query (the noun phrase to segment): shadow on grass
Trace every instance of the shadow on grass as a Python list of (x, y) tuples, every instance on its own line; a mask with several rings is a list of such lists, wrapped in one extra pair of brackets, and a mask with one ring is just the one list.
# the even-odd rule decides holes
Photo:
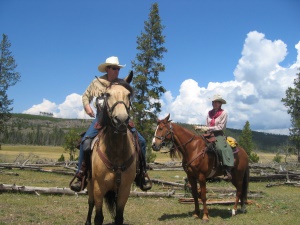
[[(223, 219), (226, 219), (231, 218), (231, 211), (224, 209), (209, 209), (209, 216), (210, 218), (219, 217)], [(186, 212), (188, 213), (172, 214), (164, 214), (157, 220), (162, 221), (172, 220), (178, 218), (185, 218), (192, 217), (193, 213), (194, 212)], [(201, 209), (200, 218), (201, 219), (203, 215), (203, 211)]]

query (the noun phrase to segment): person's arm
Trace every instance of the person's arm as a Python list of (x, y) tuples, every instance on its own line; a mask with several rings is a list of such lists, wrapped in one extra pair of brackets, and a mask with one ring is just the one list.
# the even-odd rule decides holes
[(88, 87), (84, 93), (83, 93), (82, 97), (82, 101), (84, 108), (85, 112), (91, 117), (95, 117), (95, 114), (93, 110), (90, 105), (90, 103), (93, 99), (93, 94), (92, 94), (95, 87), (94, 86), (94, 80)]
[(91, 104), (88, 104), (84, 106), (84, 109), (85, 111), (89, 116), (94, 118), (95, 116), (95, 114), (90, 105)]

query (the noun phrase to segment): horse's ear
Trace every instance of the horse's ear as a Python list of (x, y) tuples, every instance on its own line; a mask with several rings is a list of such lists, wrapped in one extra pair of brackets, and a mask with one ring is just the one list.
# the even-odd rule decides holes
[(127, 83), (131, 83), (133, 76), (133, 71), (131, 70), (128, 76), (125, 78), (124, 79)]
[(169, 121), (170, 116), (170, 112), (165, 119), (165, 121)]

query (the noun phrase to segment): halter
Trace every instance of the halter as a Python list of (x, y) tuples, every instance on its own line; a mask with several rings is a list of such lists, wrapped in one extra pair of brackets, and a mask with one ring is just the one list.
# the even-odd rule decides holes
[[(123, 104), (125, 107), (127, 113), (129, 116), (130, 111), (131, 101), (128, 108), (124, 101), (117, 101), (110, 107), (108, 103), (108, 96), (107, 91), (106, 93), (107, 87), (105, 91), (102, 95), (104, 100), (104, 103), (107, 109), (108, 116), (110, 120), (110, 123), (115, 130), (115, 133), (117, 133), (121, 131), (120, 127), (123, 125), (124, 127), (128, 127), (127, 126), (129, 119), (123, 122), (118, 125), (114, 122), (112, 115), (113, 112), (115, 108), (118, 104)], [(115, 85), (119, 85), (120, 84), (116, 82), (112, 83)], [(127, 131), (128, 130), (125, 130), (125, 134)]]
[[(167, 133), (163, 136), (157, 136), (155, 135), (154, 137), (162, 141), (163, 144), (164, 142), (164, 141), (170, 133), (173, 141), (174, 136), (173, 129), (171, 122), (172, 121), (167, 122), (170, 123), (170, 128), (169, 128)], [(167, 140), (169, 141), (168, 138)]]

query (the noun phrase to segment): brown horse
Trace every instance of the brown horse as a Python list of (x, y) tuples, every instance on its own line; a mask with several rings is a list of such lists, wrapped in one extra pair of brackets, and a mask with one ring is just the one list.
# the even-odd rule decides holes
[[(169, 120), (170, 114), (165, 119), (157, 121), (157, 126), (153, 140), (152, 145), (153, 150), (159, 151), (162, 146), (168, 142), (172, 142), (173, 146), (171, 149), (171, 155), (178, 151), (182, 156), (182, 165), (187, 175), (188, 180), (190, 184), (195, 205), (195, 209), (193, 216), (200, 218), (200, 212), (198, 199), (197, 182), (200, 184), (200, 195), (203, 205), (203, 213), (202, 221), (209, 221), (208, 211), (206, 203), (206, 179), (217, 176), (223, 175), (224, 173), (220, 167), (216, 165), (216, 155), (211, 153), (207, 149), (206, 141), (203, 136), (194, 134), (193, 132), (174, 123)], [(234, 216), (236, 212), (238, 203), (241, 200), (241, 208), (244, 213), (246, 211), (246, 207), (249, 178), (248, 156), (244, 149), (238, 146), (236, 153), (234, 155), (234, 167), (232, 170), (232, 183), (236, 188), (236, 199), (232, 212)]]
[(132, 79), (132, 72), (128, 77), (123, 80), (119, 79), (113, 82), (109, 82), (102, 79), (98, 80), (107, 88), (102, 97), (104, 100), (103, 114), (99, 120), (102, 128), (96, 138), (91, 158), (92, 166), (87, 188), (89, 197), (89, 207), (86, 224), (91, 224), (91, 218), (94, 206), (96, 213), (94, 220), (94, 224), (103, 224), (104, 218), (102, 209), (104, 200), (112, 216), (114, 216), (115, 224), (123, 224), (123, 220), (124, 209), (130, 193), (130, 189), (136, 175), (136, 153), (134, 143), (133, 136), (127, 128), (129, 118), (130, 98), (132, 94), (132, 90), (129, 84)]

